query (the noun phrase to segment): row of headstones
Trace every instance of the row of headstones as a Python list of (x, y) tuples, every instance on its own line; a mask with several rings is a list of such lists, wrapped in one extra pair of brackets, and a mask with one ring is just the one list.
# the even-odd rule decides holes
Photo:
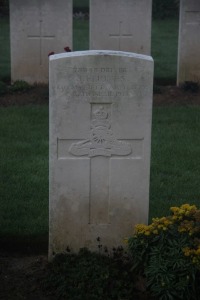
[[(11, 75), (12, 81), (20, 80), (24, 80), (30, 83), (38, 82), (43, 83), (48, 83), (48, 54), (51, 52), (59, 53), (64, 52), (64, 47), (68, 46), (72, 49), (72, 0), (45, 0), (41, 1), (37, 0), (10, 0), (10, 21), (11, 43)], [(149, 55), (151, 47), (151, 20), (152, 0), (90, 0), (90, 50), (116, 50), (132, 52)], [(180, 9), (179, 43), (178, 58), (178, 68), (177, 83), (180, 84), (186, 81), (200, 81), (200, 63), (199, 59), (200, 43), (200, 35), (197, 34), (200, 27), (200, 0), (181, 0)]]

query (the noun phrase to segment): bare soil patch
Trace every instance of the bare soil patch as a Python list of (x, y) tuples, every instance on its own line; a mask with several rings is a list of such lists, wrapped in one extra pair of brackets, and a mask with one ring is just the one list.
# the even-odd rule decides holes
[(181, 88), (174, 86), (163, 86), (158, 88), (158, 92), (154, 93), (153, 100), (153, 105), (156, 106), (174, 106), (181, 105), (185, 106), (192, 105), (200, 105), (200, 91), (196, 92), (189, 91), (185, 91)]
[(30, 88), (30, 89), (24, 92), (21, 92), (7, 93), (4, 95), (0, 96), (0, 106), (6, 107), (16, 105), (27, 105), (34, 104), (39, 105), (48, 104), (49, 100), (49, 95), (48, 86), (46, 85), (37, 85)]
[(19, 300), (23, 299), (32, 300), (49, 300), (53, 299), (45, 290), (42, 284), (43, 280), (47, 273), (47, 257), (43, 255), (23, 256), (18, 255), (13, 253), (8, 255), (4, 253), (0, 253), (0, 299), (5, 300)]
[[(158, 86), (155, 90), (153, 100), (153, 106), (169, 106), (174, 105), (172, 106), (181, 105), (200, 105), (200, 91), (196, 92), (189, 91), (185, 91), (182, 89), (175, 86)], [(24, 92), (7, 93), (6, 95), (0, 96), (0, 106), (7, 107), (7, 106), (20, 105), (37, 104), (39, 105), (48, 104), (49, 100), (49, 94), (47, 85), (38, 85), (31, 88), (28, 91)]]

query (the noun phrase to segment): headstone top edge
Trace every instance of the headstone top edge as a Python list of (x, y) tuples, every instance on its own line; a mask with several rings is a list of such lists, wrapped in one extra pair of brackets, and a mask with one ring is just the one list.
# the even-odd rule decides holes
[(153, 59), (151, 56), (140, 54), (135, 53), (131, 52), (120, 51), (106, 50), (89, 50), (85, 51), (75, 51), (73, 52), (56, 54), (52, 55), (49, 57), (49, 61), (54, 61), (60, 59), (72, 57), (91, 56), (114, 56), (127, 57), (139, 59), (143, 60), (152, 61), (153, 63)]

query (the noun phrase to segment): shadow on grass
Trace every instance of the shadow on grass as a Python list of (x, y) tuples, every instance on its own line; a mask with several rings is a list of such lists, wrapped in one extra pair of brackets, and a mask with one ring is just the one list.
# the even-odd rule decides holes
[(172, 77), (167, 77), (165, 78), (154, 78), (154, 83), (155, 85), (166, 86), (175, 86), (176, 84), (176, 78)]
[(0, 250), (9, 254), (16, 253), (14, 254), (33, 255), (38, 255), (42, 254), (47, 255), (48, 251), (48, 235), (42, 235), (40, 236), (1, 236), (0, 239), (0, 246), (1, 244)]

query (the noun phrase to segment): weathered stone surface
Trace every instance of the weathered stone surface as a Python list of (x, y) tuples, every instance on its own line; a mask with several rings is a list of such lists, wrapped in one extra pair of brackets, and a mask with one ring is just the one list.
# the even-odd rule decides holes
[(90, 0), (90, 49), (97, 50), (101, 49), (104, 50), (114, 50), (127, 51), (149, 55), (151, 50), (151, 22), (152, 0)]
[(177, 84), (179, 85), (187, 81), (200, 82), (200, 33), (199, 35), (200, 29), (200, 0), (181, 0), (180, 3), (180, 8), (179, 31), (179, 36), (178, 59), (178, 63)]
[(152, 57), (124, 52), (110, 51), (85, 51), (51, 56), (50, 61), (50, 234), (49, 255), (63, 251), (68, 247), (77, 252), (81, 247), (87, 247), (91, 250), (98, 250), (97, 238), (100, 237), (100, 243), (110, 249), (115, 246), (123, 245), (124, 238), (132, 234), (134, 224), (148, 221), (150, 156), (152, 101), (153, 63)]
[(10, 24), (11, 46), (11, 75), (12, 81), (20, 80), (24, 80), (30, 83), (48, 83), (48, 54), (51, 52), (59, 53), (64, 52), (63, 48), (67, 46), (72, 47), (72, 0), (22, 0), (10, 0)]

